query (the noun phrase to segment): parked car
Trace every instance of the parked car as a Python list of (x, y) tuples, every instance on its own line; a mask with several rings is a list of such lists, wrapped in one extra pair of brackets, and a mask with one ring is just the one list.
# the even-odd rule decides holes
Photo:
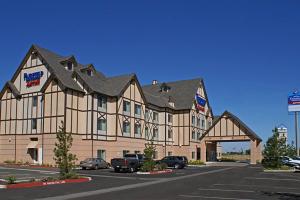
[(287, 156), (283, 156), (282, 158), (281, 156), (281, 160), (283, 164), (289, 166), (293, 167), (298, 166), (300, 165), (300, 158), (299, 160), (296, 156), (296, 158), (292, 158)]
[(109, 168), (109, 163), (108, 163), (102, 159), (100, 158), (89, 158), (85, 159), (86, 160), (80, 162), (80, 166), (83, 170), (88, 169), (96, 169), (105, 168)]
[(122, 158), (115, 158), (111, 160), (111, 165), (114, 169), (115, 172), (126, 171), (133, 172), (138, 170), (143, 164), (145, 158), (143, 154), (127, 154)]
[(186, 156), (178, 156), (177, 155), (178, 159), (182, 160), (185, 164), (187, 167), (188, 163), (188, 160)]
[(185, 168), (186, 164), (184, 160), (178, 156), (167, 156), (165, 157), (158, 162), (160, 163), (164, 163), (169, 167), (171, 167), (177, 169), (181, 169)]

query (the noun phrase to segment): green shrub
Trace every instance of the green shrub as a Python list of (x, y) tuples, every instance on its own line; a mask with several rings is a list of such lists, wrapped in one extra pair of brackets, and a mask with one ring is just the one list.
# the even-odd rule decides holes
[(58, 178), (62, 180), (67, 179), (75, 179), (79, 178), (79, 175), (74, 172), (70, 172), (66, 174), (63, 175), (65, 176), (61, 176)]
[(206, 164), (202, 161), (200, 160), (196, 160), (192, 161), (193, 160), (189, 161), (189, 163), (187, 164), (192, 165), (204, 165)]
[(16, 180), (16, 177), (14, 176), (8, 176), (10, 177), (6, 177), (5, 180), (6, 180), (8, 184), (15, 184)]
[(152, 160), (147, 160), (149, 161), (145, 161), (142, 166), (141, 169), (142, 172), (149, 172), (154, 170), (156, 165), (156, 162)]
[(7, 164), (14, 164), (16, 162), (13, 160), (5, 160), (4, 163)]
[(158, 164), (157, 164), (155, 168), (159, 171), (161, 171), (167, 169), (167, 167), (168, 167), (166, 163), (160, 163)]

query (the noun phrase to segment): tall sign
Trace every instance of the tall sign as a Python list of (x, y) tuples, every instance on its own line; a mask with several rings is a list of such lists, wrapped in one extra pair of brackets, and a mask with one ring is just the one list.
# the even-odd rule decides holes
[(288, 111), (290, 112), (294, 112), (295, 114), (295, 141), (297, 153), (297, 156), (299, 156), (298, 139), (298, 113), (300, 110), (300, 94), (297, 90), (290, 95), (288, 97)]

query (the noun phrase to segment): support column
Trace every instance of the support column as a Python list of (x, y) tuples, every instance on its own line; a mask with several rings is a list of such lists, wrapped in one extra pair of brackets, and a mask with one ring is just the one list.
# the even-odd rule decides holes
[(201, 162), (202, 160), (205, 164), (206, 160), (206, 142), (205, 141), (201, 141), (200, 145), (201, 151)]
[(259, 141), (255, 140), (251, 140), (250, 144), (251, 143), (250, 147), (251, 145), (250, 155), (251, 153), (250, 158), (250, 164), (257, 164), (257, 161), (261, 161), (262, 156), (261, 155), (261, 145)]

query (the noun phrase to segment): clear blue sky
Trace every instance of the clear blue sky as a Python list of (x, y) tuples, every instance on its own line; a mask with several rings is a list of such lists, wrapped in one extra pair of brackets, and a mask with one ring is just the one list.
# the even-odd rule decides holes
[(139, 0), (135, 1), (83, 1), (79, 4), (74, 1), (50, 1), (46, 3), (41, 1), (21, 1), (5, 0), (0, 2), (0, 59), (1, 87), (11, 78), (31, 44), (35, 43), (64, 55), (74, 54), (82, 64), (93, 63), (97, 69), (108, 75), (114, 75), (135, 72), (142, 84), (148, 84), (153, 79), (165, 81), (203, 77), (205, 81), (211, 105), (215, 114), (220, 114), (226, 109), (236, 114), (243, 120), (265, 140), (271, 133), (273, 127), (281, 123), (286, 124), (289, 129), (290, 140), (294, 138), (293, 117), (288, 115), (287, 108), (287, 94), (296, 88), (300, 88), (300, 2), (295, 0), (285, 1), (253, 1), (240, 0), (232, 1), (158, 1), (154, 0), (148, 1)]

